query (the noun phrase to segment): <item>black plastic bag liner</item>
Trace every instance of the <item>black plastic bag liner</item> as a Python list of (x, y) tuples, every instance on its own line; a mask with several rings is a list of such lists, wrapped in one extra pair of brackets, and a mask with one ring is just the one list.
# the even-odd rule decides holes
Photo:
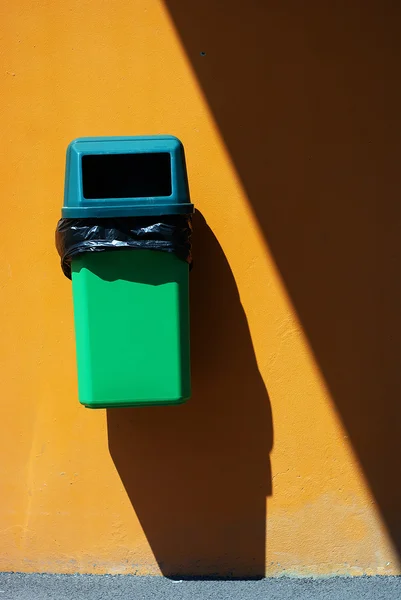
[(62, 269), (67, 278), (71, 279), (71, 263), (72, 259), (86, 252), (114, 251), (126, 249), (145, 249), (173, 253), (178, 257), (191, 265), (192, 261), (191, 246), (192, 222), (191, 215), (166, 215), (168, 216), (105, 218), (62, 219), (58, 223), (56, 231), (56, 246), (61, 259)]

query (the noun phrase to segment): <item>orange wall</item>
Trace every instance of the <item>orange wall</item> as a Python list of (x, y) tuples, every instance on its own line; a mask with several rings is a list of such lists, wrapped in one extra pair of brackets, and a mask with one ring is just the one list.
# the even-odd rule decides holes
[[(396, 160), (400, 147), (397, 2), (357, 0), (348, 8), (313, 1), (304, 3), (245, 2), (203, 2), (144, 0), (4, 0), (0, 7), (1, 40), (1, 191), (0, 280), (1, 448), (0, 570), (110, 573), (227, 575), (360, 573), (400, 573), (399, 394), (399, 179)], [(76, 136), (173, 133), (184, 141), (193, 200), (204, 216), (195, 219), (194, 265), (191, 280), (193, 399), (181, 407), (90, 412), (78, 404), (70, 281), (63, 278), (54, 246), (54, 231), (62, 203), (65, 147)]]

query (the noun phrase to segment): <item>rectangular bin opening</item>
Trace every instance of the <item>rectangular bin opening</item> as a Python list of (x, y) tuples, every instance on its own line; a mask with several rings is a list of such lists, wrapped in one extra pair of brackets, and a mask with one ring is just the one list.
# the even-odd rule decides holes
[(82, 162), (83, 196), (87, 199), (114, 198), (166, 197), (172, 195), (171, 170), (171, 160), (170, 153), (164, 152), (160, 153), (115, 154), (83, 155)]

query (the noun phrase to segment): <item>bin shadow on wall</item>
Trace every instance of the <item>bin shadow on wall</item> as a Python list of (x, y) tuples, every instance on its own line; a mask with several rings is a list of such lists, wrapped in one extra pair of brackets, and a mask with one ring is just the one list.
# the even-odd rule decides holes
[(268, 395), (258, 369), (246, 319), (231, 270), (218, 242), (201, 215), (197, 213), (194, 218), (194, 268), (190, 276), (192, 397), (187, 404), (173, 407), (154, 407), (107, 410), (107, 418), (110, 453), (162, 573), (170, 577), (253, 578), (264, 577), (265, 571), (266, 497), (271, 494), (270, 452), (273, 440), (272, 419)]
[(186, 0), (164, 0), (166, 4), (277, 265), (315, 357), (394, 544), (401, 556), (401, 486), (399, 476), (399, 446), (401, 437), (400, 364), (401, 356), (400, 171), (399, 166), (401, 121), (399, 107), (401, 89), (399, 43), (400, 3), (388, 1), (372, 2), (329, 3), (313, 0), (304, 3), (249, 0), (204, 0), (187, 6)]

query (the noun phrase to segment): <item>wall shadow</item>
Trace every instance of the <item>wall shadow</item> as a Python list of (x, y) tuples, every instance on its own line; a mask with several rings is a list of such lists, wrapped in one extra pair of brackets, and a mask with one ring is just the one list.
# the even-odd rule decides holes
[(199, 212), (194, 219), (194, 268), (190, 276), (192, 397), (187, 404), (174, 407), (157, 407), (107, 410), (107, 418), (110, 453), (161, 570), (168, 577), (259, 578), (265, 575), (266, 497), (271, 494), (271, 474), (269, 454), (273, 443), (272, 419), (268, 395), (258, 369), (246, 319), (231, 270), (219, 244)]
[(319, 0), (280, 2), (269, 0), (205, 0), (189, 3), (184, 0), (164, 0), (168, 8), (254, 210), (331, 393), (396, 548), (401, 552), (401, 486), (399, 476), (399, 445), (401, 437), (400, 366), (401, 353), (400, 298), (400, 174), (401, 126), (399, 106), (401, 98), (399, 28), (401, 4), (391, 0), (324, 3)]

